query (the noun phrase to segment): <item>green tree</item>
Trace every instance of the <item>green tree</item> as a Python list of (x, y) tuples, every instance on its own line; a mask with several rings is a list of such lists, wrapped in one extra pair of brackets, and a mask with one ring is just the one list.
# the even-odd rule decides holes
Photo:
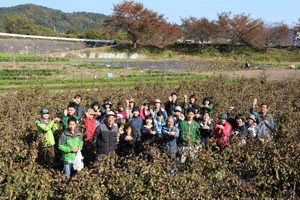
[(76, 36), (77, 37), (78, 36), (78, 32), (75, 27), (72, 26), (71, 25), (66, 33), (68, 35)]
[(5, 28), (6, 32), (10, 33), (25, 34), (30, 34), (29, 31), (32, 27), (34, 22), (34, 20), (28, 19), (25, 14), (20, 15), (16, 14), (14, 15), (8, 14), (4, 16), (4, 21), (3, 21)]

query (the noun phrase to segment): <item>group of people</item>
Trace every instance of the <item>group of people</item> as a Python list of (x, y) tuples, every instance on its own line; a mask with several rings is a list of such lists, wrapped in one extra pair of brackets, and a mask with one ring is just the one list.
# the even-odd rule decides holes
[[(47, 108), (41, 109), (41, 117), (35, 122), (38, 128), (38, 132), (44, 135), (42, 152), (41, 156), (51, 165), (53, 162), (55, 154), (55, 148), (54, 131), (59, 130), (59, 123), (62, 128), (62, 133), (59, 140), (58, 148), (63, 154), (62, 159), (64, 162), (64, 173), (69, 177), (76, 172), (74, 170), (74, 160), (78, 153), (88, 144), (94, 145), (95, 151), (95, 163), (102, 163), (105, 158), (109, 153), (115, 151), (121, 158), (134, 160), (138, 154), (142, 154), (144, 158), (151, 162), (154, 158), (154, 150), (167, 154), (173, 161), (171, 168), (170, 173), (176, 172), (176, 162), (185, 163), (187, 159), (194, 160), (199, 149), (206, 148), (209, 142), (214, 141), (221, 150), (230, 146), (231, 137), (240, 137), (240, 145), (246, 145), (248, 137), (258, 137), (262, 140), (271, 141), (271, 133), (274, 128), (274, 121), (272, 115), (268, 113), (269, 105), (265, 103), (261, 104), (260, 112), (254, 111), (258, 100), (254, 99), (250, 112), (246, 119), (242, 114), (238, 114), (232, 118), (231, 113), (234, 108), (230, 107), (227, 112), (220, 115), (218, 122), (214, 123), (211, 118), (213, 110), (212, 97), (205, 97), (199, 106), (197, 103), (197, 99), (195, 95), (188, 97), (184, 94), (184, 101), (181, 105), (178, 101), (178, 93), (172, 92), (169, 98), (164, 104), (158, 99), (154, 101), (153, 106), (149, 103), (144, 103), (142, 107), (138, 107), (134, 99), (126, 100), (126, 106), (123, 102), (119, 102), (114, 111), (113, 104), (109, 99), (105, 99), (101, 108), (99, 102), (94, 102), (86, 112), (80, 103), (82, 98), (81, 95), (75, 95), (73, 100), (68, 105), (62, 117), (51, 120), (49, 117), (50, 112)], [(78, 127), (81, 122), (84, 127), (82, 133)]]

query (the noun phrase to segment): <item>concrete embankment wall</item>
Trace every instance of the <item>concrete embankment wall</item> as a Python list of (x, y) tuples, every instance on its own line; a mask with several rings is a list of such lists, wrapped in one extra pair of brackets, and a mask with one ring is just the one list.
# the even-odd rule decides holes
[(0, 52), (7, 53), (12, 53), (33, 54), (42, 54), (50, 52), (59, 51), (64, 51), (72, 49), (81, 49), (86, 47), (85, 43), (64, 42), (52, 41), (43, 40), (19, 39), (0, 39)]

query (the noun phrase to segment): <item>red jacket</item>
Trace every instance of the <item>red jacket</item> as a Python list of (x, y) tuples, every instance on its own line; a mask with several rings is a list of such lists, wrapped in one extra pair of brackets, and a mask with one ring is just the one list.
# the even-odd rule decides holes
[(141, 109), (140, 112), (139, 116), (144, 120), (145, 120), (145, 117), (151, 114), (149, 111), (149, 109), (147, 113), (145, 113), (145, 109)]
[(215, 125), (214, 129), (215, 133), (215, 138), (216, 142), (220, 145), (220, 148), (227, 147), (229, 146), (229, 135), (231, 131), (231, 125), (227, 122), (225, 123), (224, 128), (225, 129), (219, 129), (218, 126), (220, 125), (224, 125), (220, 122), (216, 124)]
[(84, 140), (85, 142), (91, 139), (92, 139), (93, 136), (95, 132), (96, 128), (95, 120), (85, 116), (82, 120), (84, 125), (87, 132), (86, 137), (85, 135)]

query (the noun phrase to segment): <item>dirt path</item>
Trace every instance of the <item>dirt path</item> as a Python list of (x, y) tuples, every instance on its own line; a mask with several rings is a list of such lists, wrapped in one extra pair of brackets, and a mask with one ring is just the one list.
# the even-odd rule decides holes
[(252, 70), (244, 70), (232, 71), (212, 72), (209, 71), (205, 72), (194, 72), (195, 74), (202, 75), (208, 75), (215, 76), (224, 75), (233, 78), (259, 78), (264, 76), (269, 80), (273, 80), (292, 79), (300, 79), (300, 70), (293, 70), (285, 68), (280, 68), (276, 69), (272, 69), (260, 70), (256, 69)]

